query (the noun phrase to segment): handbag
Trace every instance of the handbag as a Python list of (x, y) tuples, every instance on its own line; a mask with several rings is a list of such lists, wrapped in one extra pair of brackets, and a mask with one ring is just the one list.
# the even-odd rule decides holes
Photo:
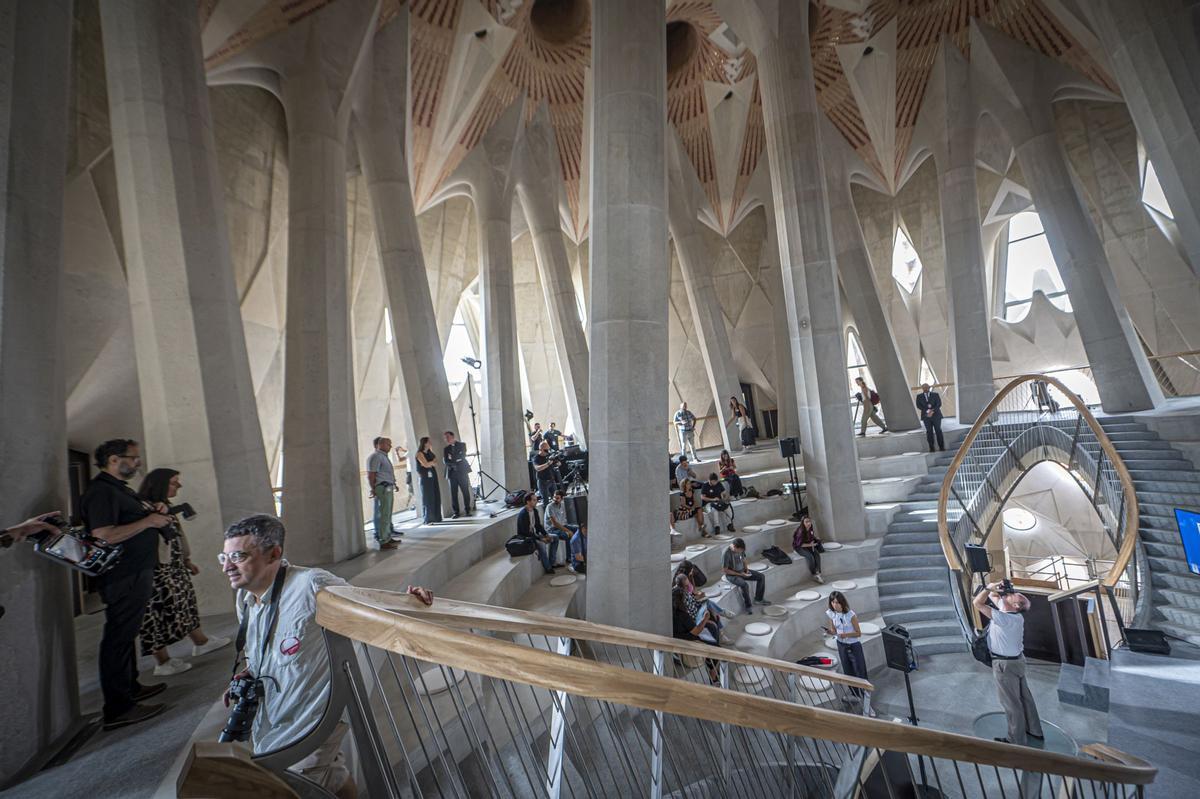
[(693, 570), (691, 576), (691, 580), (694, 587), (699, 588), (704, 586), (707, 582), (707, 577), (698, 566), (693, 563)]
[(981, 632), (975, 634), (971, 643), (971, 651), (974, 658), (982, 664), (990, 668), (992, 664), (992, 656), (988, 643), (988, 635), (987, 635), (990, 624)]
[(505, 544), (505, 548), (510, 557), (520, 557), (533, 554), (536, 549), (534, 540), (530, 538), (524, 538), (520, 536), (512, 536)]

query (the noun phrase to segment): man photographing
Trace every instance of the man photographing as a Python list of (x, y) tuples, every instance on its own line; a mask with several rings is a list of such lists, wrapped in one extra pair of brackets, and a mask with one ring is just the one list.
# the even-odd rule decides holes
[[(236, 607), (241, 626), (237, 642), (244, 645), (245, 667), (236, 677), (263, 680), (262, 700), (254, 717), (250, 739), (255, 755), (288, 747), (312, 730), (322, 717), (329, 701), (331, 673), (321, 628), (316, 622), (316, 595), (324, 586), (345, 585), (345, 581), (324, 570), (290, 565), (283, 557), (285, 529), (278, 517), (260, 513), (238, 521), (226, 529), (223, 550), (217, 559), (236, 594)], [(346, 730), (341, 726), (318, 750), (289, 768), (317, 782), (340, 797), (355, 797), (356, 789), (339, 749)], [(433, 595), (426, 589), (409, 587), (408, 592), (430, 605)]]
[(154, 592), (153, 577), (157, 560), (159, 530), (172, 524), (164, 503), (152, 505), (141, 500), (126, 482), (136, 474), (141, 465), (138, 442), (125, 439), (115, 439), (102, 443), (94, 452), (95, 465), (101, 470), (89, 484), (80, 501), (80, 515), (89, 534), (109, 544), (122, 544), (123, 552), (117, 564), (98, 578), (100, 595), (106, 606), (104, 630), (99, 649), (99, 667), (103, 704), (104, 730), (111, 730), (144, 721), (161, 713), (165, 707), (160, 704), (138, 704), (166, 689), (165, 683), (145, 687), (139, 683), (135, 644), (147, 606)]
[(1007, 718), (1009, 737), (996, 740), (1022, 745), (1027, 745), (1027, 737), (1043, 739), (1043, 731), (1039, 715), (1026, 679), (1026, 663), (1023, 653), (1024, 613), (1031, 606), (1028, 598), (1013, 589), (1011, 581), (993, 582), (978, 590), (972, 602), (980, 614), (991, 620), (986, 631), (998, 696)]

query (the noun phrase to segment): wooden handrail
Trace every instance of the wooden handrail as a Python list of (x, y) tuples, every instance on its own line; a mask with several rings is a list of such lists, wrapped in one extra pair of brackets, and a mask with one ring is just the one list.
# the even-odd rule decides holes
[[(1021, 770), (1124, 784), (1152, 783), (1156, 773), (1154, 766), (1093, 760), (817, 708), (546, 651), (435, 624), (421, 614), (388, 610), (360, 597), (360, 589), (333, 586), (317, 593), (317, 622), (325, 628), (352, 639), (394, 653), (501, 680), (657, 712), (785, 734)], [(446, 600), (434, 600), (433, 612)]]
[[(546, 614), (455, 600), (438, 598), (432, 606), (426, 606), (411, 596), (386, 591), (354, 587), (350, 589), (356, 602), (390, 612), (398, 612), (420, 616), (442, 624), (448, 624), (493, 632), (533, 634), (582, 640), (719, 660), (842, 684), (849, 688), (871, 691), (875, 688), (869, 681), (839, 673), (725, 648), (715, 648), (708, 645), (611, 626)], [(334, 593), (344, 593), (348, 589), (336, 587)]]
[(1117, 471), (1125, 499), (1125, 535), (1109, 573), (1101, 580), (1104, 585), (1114, 587), (1130, 561), (1137, 541), (1139, 526), (1138, 502), (1132, 479), (1125, 464), (1102, 427), (1080, 398), (1059, 380), (1046, 374), (1025, 374), (1015, 378), (997, 393), (993, 399), (983, 410), (971, 428), (949, 466), (940, 489), (938, 505), (938, 533), (944, 555), (950, 568), (956, 572), (957, 554), (950, 536), (946, 517), (950, 492), (954, 478), (972, 444), (1002, 400), (1020, 386), (1033, 381), (1042, 381), (1057, 388), (1075, 408), (1096, 437), (1104, 453)]

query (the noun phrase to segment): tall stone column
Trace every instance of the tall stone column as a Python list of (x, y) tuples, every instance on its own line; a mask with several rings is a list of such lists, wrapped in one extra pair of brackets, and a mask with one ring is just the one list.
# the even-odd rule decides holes
[(546, 105), (539, 108), (530, 124), (525, 128), (515, 165), (516, 189), (530, 231), (547, 313), (569, 410), (579, 428), (577, 432), (586, 442), (589, 414), (588, 391), (589, 349), (577, 308), (576, 295), (558, 210), (558, 188), (561, 183), (559, 157)]
[(767, 229), (763, 250), (761, 269), (766, 269), (764, 282), (769, 291), (772, 303), (773, 340), (776, 365), (777, 433), (778, 438), (797, 436), (799, 432), (797, 390), (792, 358), (787, 309), (783, 291), (783, 283), (777, 229), (774, 212), (768, 196), (765, 206)]
[(897, 431), (913, 430), (921, 425), (911, 398), (910, 384), (905, 376), (892, 328), (881, 302), (864, 236), (852, 194), (850, 180), (853, 163), (857, 158), (845, 139), (827, 122), (822, 133), (829, 170), (827, 175), (832, 233), (838, 273), (877, 392), (880, 396), (888, 428)]
[(808, 31), (808, 3), (767, 0), (718, 0), (713, 4), (724, 19), (733, 20), (757, 57), (766, 137), (795, 373), (798, 378), (799, 423), (808, 501), (818, 527), (835, 539), (852, 539), (865, 537), (864, 506), (846, 387), (845, 344), (832, 244), (830, 214), (820, 128), (821, 113), (816, 101)]
[(1187, 259), (1194, 271), (1200, 274), (1200, 3), (1175, 0), (1092, 0), (1079, 6), (1089, 18), (1110, 59), (1112, 69), (1170, 206)]
[(733, 359), (729, 337), (712, 274), (712, 259), (704, 240), (698, 216), (704, 194), (691, 163), (675, 135), (669, 140), (668, 199), (668, 218), (671, 237), (674, 241), (708, 379), (724, 447), (731, 450), (742, 449), (740, 437), (725, 424), (729, 398), (741, 396), (740, 384)]
[(990, 342), (990, 322), (976, 174), (976, 123), (978, 119), (967, 61), (948, 37), (942, 39), (923, 101), (918, 130), (922, 143), (931, 148), (938, 174), (946, 268), (948, 314), (951, 327), (950, 345), (955, 374), (956, 413), (961, 424), (972, 424), (995, 395)]
[(1090, 90), (1079, 85), (1084, 79), (1057, 63), (973, 20), (971, 34), (972, 68), (976, 88), (988, 93), (980, 97), (984, 109), (995, 115), (1008, 134), (1015, 149), (1036, 210), (1042, 222), (1052, 254), (1065, 284), (1104, 411), (1116, 413), (1154, 408), (1164, 399), (1120, 296), (1099, 235), (1069, 167), (1055, 127), (1052, 100), (1057, 90), (1070, 87), (1077, 96)]
[(360, 470), (353, 384), (348, 288), (345, 126), (336, 113), (339, 100), (329, 88), (322, 70), (323, 51), (328, 47), (316, 34), (309, 37), (305, 57), (282, 80), (282, 96), (289, 133), (288, 262), (285, 356), (283, 518), (289, 532), (288, 553), (296, 563), (321, 563), (343, 560), (364, 549)]
[[(414, 207), (405, 149), (409, 38), (409, 13), (406, 7), (375, 36), (357, 107), (356, 141), (371, 202), (387, 304), (393, 328), (393, 349), (399, 364), (407, 410), (407, 444), (414, 461), (409, 470), (415, 474), (415, 447), (423, 435), (441, 443), (442, 432), (456, 428), (432, 299)], [(443, 491), (442, 501), (446, 514), (450, 511), (450, 491)], [(413, 488), (420, 504), (420, 484), (414, 479)]]
[(481, 450), (484, 470), (495, 480), (510, 490), (527, 487), (529, 481), (522, 413), (513, 274), (511, 213), (514, 187), (513, 174), (514, 150), (522, 128), (524, 100), (512, 104), (461, 164), (449, 182), (465, 182), (469, 187), (474, 206), (478, 239), (480, 292), (483, 332), (483, 410), (480, 425)]
[[(14, 0), (0, 8), (0, 398), (0, 527), (14, 525), (33, 515), (58, 510), (68, 514), (65, 400), (61, 314), (63, 199), (66, 169), (72, 17), (71, 2), (64, 0)], [(36, 770), (73, 732), (80, 716), (69, 572), (34, 554), (30, 545), (24, 543), (0, 552), (0, 606), (7, 610), (0, 622), (0, 667), (6, 676), (0, 683), (0, 704), (5, 722), (0, 726), (0, 786), (28, 770)]]
[[(201, 51), (199, 21), (194, 9), (150, 0), (113, 0), (100, 5), (116, 176), (143, 418), (145, 456), (149, 466), (179, 469), (184, 487), (182, 497), (203, 512), (187, 525), (195, 562), (211, 565), (220, 550), (223, 528), (249, 514), (273, 511), (274, 506), (245, 341), (231, 255)], [(230, 598), (227, 582), (218, 568), (205, 568), (195, 579), (202, 612), (228, 611)]]
[(669, 417), (668, 374), (668, 317), (669, 262), (667, 232), (665, 3), (640, 0), (610, 0), (592, 5), (592, 127), (590, 219), (590, 340), (592, 348), (590, 394), (592, 400), (589, 529), (593, 537), (590, 549), (586, 607), (588, 620), (668, 635), (672, 625), (668, 589), (662, 578), (662, 565), (669, 557), (669, 540), (662, 532), (668, 510), (668, 484), (663, 467), (667, 459), (666, 421)]

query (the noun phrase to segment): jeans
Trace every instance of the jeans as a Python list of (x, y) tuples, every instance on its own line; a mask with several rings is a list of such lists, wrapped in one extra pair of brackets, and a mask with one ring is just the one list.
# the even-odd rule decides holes
[(814, 548), (805, 547), (795, 548), (796, 553), (806, 560), (811, 575), (816, 575), (820, 573), (821, 569), (821, 557), (819, 552)]
[(395, 486), (388, 483), (377, 483), (374, 488), (374, 534), (378, 543), (383, 544), (390, 542), (392, 530), (392, 516), (395, 490)]
[[(838, 639), (837, 646), (843, 674), (867, 680), (868, 676), (864, 653), (861, 642), (846, 643)], [(852, 695), (860, 698), (863, 694), (861, 689), (850, 688)]]
[[(447, 477), (449, 487), (452, 510), (454, 514), (465, 513), (469, 515), (472, 511), (471, 489), (469, 472), (465, 463), (460, 466), (449, 469)], [(461, 511), (459, 500), (460, 494), (462, 499)]]
[(548, 573), (554, 572), (554, 565), (556, 561), (559, 542), (559, 538), (550, 535), (551, 540), (548, 544), (539, 540), (535, 540), (536, 551), (544, 570)]
[(134, 696), (139, 690), (137, 660), (135, 644), (147, 606), (153, 594), (153, 566), (133, 574), (112, 579), (101, 577), (100, 594), (105, 604), (105, 623), (99, 650), (100, 684), (104, 699), (103, 716), (105, 721), (111, 721), (134, 707), (136, 703)]
[(547, 507), (557, 489), (557, 483), (553, 477), (543, 478), (539, 475), (537, 482), (537, 490), (541, 500), (541, 505), (543, 509)]
[(694, 433), (694, 429), (685, 430), (677, 428), (680, 447), (680, 456), (688, 457), (693, 461), (698, 460), (695, 448)]
[(750, 570), (749, 577), (744, 577), (733, 575), (726, 575), (726, 580), (736, 586), (741, 591), (745, 605), (749, 609), (751, 606), (751, 600), (748, 583), (753, 581), (756, 585), (755, 590), (754, 600), (759, 602), (763, 601), (765, 593), (765, 575)]
[(546, 526), (547, 534), (562, 542), (562, 546), (564, 551), (564, 565), (569, 564), (571, 559), (570, 544), (570, 540), (572, 536), (579, 528), (574, 525), (567, 525), (568, 530), (564, 531), (552, 526)]

